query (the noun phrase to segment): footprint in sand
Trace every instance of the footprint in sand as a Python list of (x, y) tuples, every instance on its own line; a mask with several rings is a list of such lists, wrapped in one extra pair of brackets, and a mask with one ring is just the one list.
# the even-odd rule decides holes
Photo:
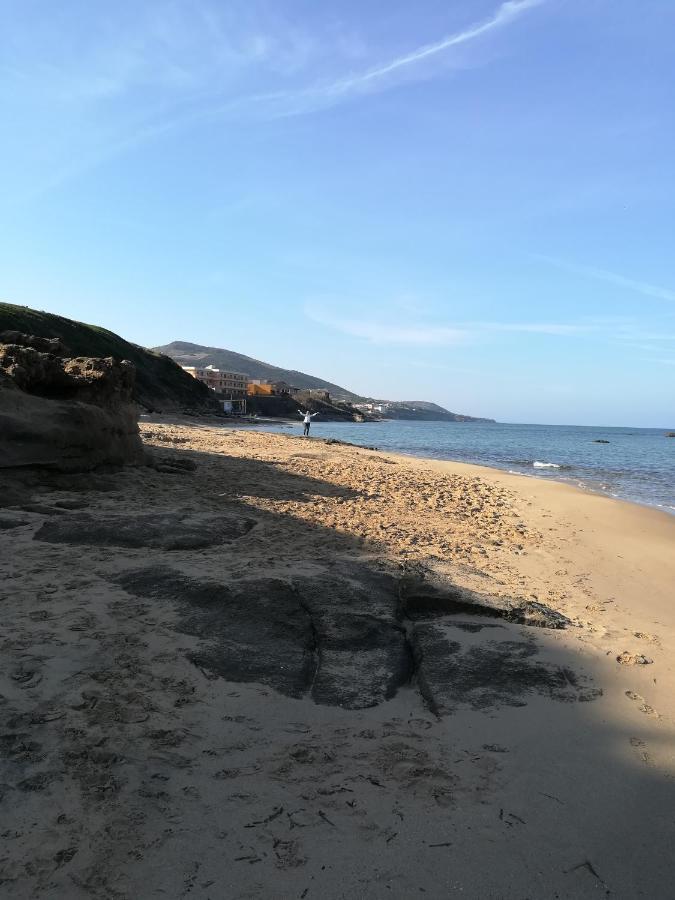
[(640, 703), (639, 708), (641, 712), (656, 718), (660, 718), (660, 716), (652, 706), (646, 702), (645, 698), (633, 691), (626, 691), (625, 696), (632, 700)]
[(632, 632), (636, 638), (647, 641), (653, 643), (659, 644), (660, 642), (658, 636), (653, 634), (648, 633), (639, 631)]
[(619, 664), (627, 666), (642, 665), (648, 665), (653, 663), (653, 660), (643, 654), (632, 654), (625, 650), (617, 656), (616, 659)]
[(654, 767), (655, 764), (650, 755), (646, 749), (646, 742), (639, 738), (635, 737), (630, 737), (630, 745), (638, 751), (640, 757), (644, 764), (650, 767)]

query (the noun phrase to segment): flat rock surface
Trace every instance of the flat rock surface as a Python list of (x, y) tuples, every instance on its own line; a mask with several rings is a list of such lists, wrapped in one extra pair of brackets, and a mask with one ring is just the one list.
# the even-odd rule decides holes
[[(174, 512), (154, 512), (137, 514), (115, 514), (95, 516), (85, 513), (71, 513), (44, 523), (35, 535), (35, 540), (53, 543), (158, 549), (169, 550), (194, 550), (220, 545), (243, 537), (255, 524), (253, 520), (235, 516), (217, 515), (184, 515)], [(63, 509), (57, 508), (53, 512), (62, 513)]]

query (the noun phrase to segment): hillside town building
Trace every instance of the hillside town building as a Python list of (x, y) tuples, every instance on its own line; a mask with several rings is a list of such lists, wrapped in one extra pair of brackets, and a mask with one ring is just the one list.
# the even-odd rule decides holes
[(293, 396), (297, 390), (285, 382), (281, 381), (276, 382), (264, 381), (259, 379), (249, 380), (248, 387), (248, 392), (249, 396)]
[(231, 400), (247, 398), (249, 378), (246, 374), (222, 371), (212, 366), (201, 367), (183, 366), (184, 371), (205, 384), (212, 390), (226, 398)]

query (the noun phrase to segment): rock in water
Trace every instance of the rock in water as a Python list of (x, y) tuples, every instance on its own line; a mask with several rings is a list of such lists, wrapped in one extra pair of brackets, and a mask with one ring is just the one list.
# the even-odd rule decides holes
[(89, 470), (103, 464), (141, 464), (146, 460), (138, 428), (136, 406), (131, 400), (135, 371), (131, 363), (99, 358), (66, 358), (60, 341), (37, 340), (14, 332), (10, 335), (12, 343), (0, 343), (0, 468), (43, 466), (66, 472)]

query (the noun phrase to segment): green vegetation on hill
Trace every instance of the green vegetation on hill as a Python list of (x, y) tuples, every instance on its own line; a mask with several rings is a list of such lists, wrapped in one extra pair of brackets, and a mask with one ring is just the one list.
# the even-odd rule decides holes
[(214, 401), (208, 388), (187, 374), (171, 358), (128, 342), (117, 335), (100, 327), (77, 322), (57, 315), (7, 303), (0, 303), (0, 333), (6, 331), (17, 331), (46, 338), (59, 337), (73, 356), (97, 357), (113, 357), (118, 360), (126, 359), (132, 362), (136, 369), (135, 399), (142, 406), (151, 411), (186, 409), (193, 410), (202, 410), (214, 407)]

